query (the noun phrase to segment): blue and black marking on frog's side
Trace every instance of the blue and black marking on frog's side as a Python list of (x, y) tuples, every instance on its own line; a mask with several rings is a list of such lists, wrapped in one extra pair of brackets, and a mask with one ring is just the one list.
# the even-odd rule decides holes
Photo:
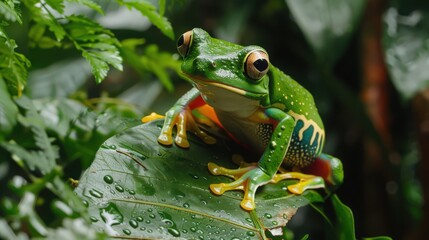
[[(316, 157), (320, 155), (323, 148), (325, 134), (323, 129), (322, 129), (314, 122), (305, 118), (304, 116), (290, 112), (289, 112), (295, 119), (296, 123), (290, 142), (288, 150), (287, 150), (283, 164), (286, 167), (297, 167), (301, 168), (306, 167), (313, 163)], [(259, 137), (266, 147), (268, 145), (274, 128), (273, 124), (260, 123), (257, 130)]]
[(306, 125), (304, 120), (298, 119), (292, 135), (289, 148), (286, 154), (284, 163), (286, 166), (305, 167), (313, 163), (315, 159), (320, 153), (323, 147), (324, 137), (324, 131), (318, 128), (317, 125), (310, 124)]

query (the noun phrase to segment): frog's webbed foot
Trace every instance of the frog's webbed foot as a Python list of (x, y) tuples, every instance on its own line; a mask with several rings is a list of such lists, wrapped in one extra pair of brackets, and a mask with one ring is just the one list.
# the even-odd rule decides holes
[(235, 181), (228, 183), (211, 184), (210, 188), (213, 193), (217, 195), (222, 195), (224, 192), (234, 190), (244, 190), (244, 195), (243, 199), (240, 204), (242, 208), (249, 211), (255, 209), (255, 204), (254, 199), (256, 191), (258, 187), (267, 183), (271, 181), (271, 177), (263, 171), (256, 165), (235, 169), (227, 169), (219, 166), (213, 163), (209, 163), (208, 167), (211, 173), (215, 175), (222, 175), (230, 177), (234, 179)]
[[(187, 107), (177, 105), (169, 110), (166, 114), (163, 127), (162, 126), (161, 132), (158, 138), (158, 142), (163, 145), (167, 146), (172, 145), (173, 141), (173, 130), (176, 126), (177, 132), (174, 141), (179, 147), (186, 148), (190, 146), (187, 135), (187, 130), (191, 131), (201, 139), (204, 143), (209, 144), (214, 144), (216, 141), (216, 139), (210, 136), (202, 130), (200, 128), (196, 122), (192, 114), (191, 110)], [(143, 118), (142, 121), (145, 122), (157, 119), (164, 118), (163, 116), (153, 113), (152, 114)]]
[(280, 173), (275, 174), (272, 180), (273, 183), (276, 183), (282, 180), (289, 179), (295, 179), (299, 180), (299, 182), (288, 186), (287, 189), (292, 193), (299, 195), (303, 193), (305, 191), (311, 189), (325, 188), (325, 183), (323, 178), (319, 176), (312, 175), (299, 172), (288, 172), (280, 168), (279, 171)]
[(318, 176), (296, 172), (287, 172), (281, 168), (278, 173), (271, 177), (259, 168), (257, 163), (244, 163), (239, 156), (235, 156), (234, 162), (235, 162), (241, 166), (237, 169), (229, 169), (219, 166), (214, 163), (209, 163), (208, 166), (209, 171), (214, 175), (222, 175), (234, 179), (234, 182), (227, 183), (211, 184), (210, 188), (213, 193), (217, 195), (222, 195), (224, 192), (234, 190), (240, 190), (244, 191), (244, 197), (240, 204), (242, 208), (249, 211), (255, 209), (255, 204), (254, 199), (257, 188), (268, 183), (276, 183), (282, 180), (289, 179), (297, 179), (299, 182), (288, 186), (288, 190), (292, 193), (298, 195), (309, 189), (325, 188), (324, 178)]

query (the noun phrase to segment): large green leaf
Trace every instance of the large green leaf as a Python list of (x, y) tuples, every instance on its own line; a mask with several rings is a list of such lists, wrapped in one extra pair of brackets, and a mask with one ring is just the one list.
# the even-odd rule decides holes
[(357, 26), (364, 6), (365, 0), (285, 0), (296, 22), (300, 28), (310, 46), (313, 50), (319, 61), (319, 62), (331, 67), (342, 54), (353, 34)]
[(429, 63), (429, 46), (428, 42), (429, 34), (427, 30), (429, 26), (429, 11), (413, 11), (409, 16), (404, 16), (399, 14), (397, 9), (392, 8), (387, 11), (384, 19), (385, 29), (383, 38), (387, 68), (392, 78), (393, 84), (404, 100), (409, 100), (418, 92), (423, 89), (429, 87), (429, 77), (428, 73)]
[(214, 145), (205, 145), (193, 136), (190, 136), (191, 149), (182, 149), (174, 146), (168, 147), (159, 145), (156, 141), (162, 122), (150, 122), (130, 129), (107, 140), (100, 148), (93, 163), (80, 179), (79, 186), (75, 191), (87, 205), (92, 220), (96, 226), (113, 236), (161, 239), (180, 237), (184, 239), (195, 239), (199, 237), (233, 239), (265, 239), (265, 229), (274, 229), (285, 225), (296, 212), (298, 208), (313, 202), (320, 202), (324, 200), (316, 191), (307, 191), (301, 196), (290, 195), (285, 189), (293, 180), (265, 186), (257, 193), (256, 200), (257, 210), (250, 212), (242, 210), (239, 204), (242, 198), (242, 192), (228, 192), (221, 196), (214, 196), (209, 189), (209, 184), (232, 181), (224, 177), (211, 175), (207, 168), (207, 163), (213, 161), (225, 167), (237, 168), (230, 160), (233, 153), (239, 153), (230, 142), (219, 141)]

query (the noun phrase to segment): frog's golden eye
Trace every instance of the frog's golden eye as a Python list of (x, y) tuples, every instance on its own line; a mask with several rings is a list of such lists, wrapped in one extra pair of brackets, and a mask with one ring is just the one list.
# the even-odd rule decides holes
[(192, 38), (192, 30), (190, 30), (181, 35), (178, 40), (177, 45), (177, 49), (179, 53), (182, 57), (185, 57), (187, 54), (188, 53)]
[(258, 80), (262, 78), (267, 72), (269, 68), (269, 61), (268, 54), (265, 52), (261, 50), (254, 50), (256, 51), (252, 51), (248, 54), (246, 59), (244, 65), (245, 74), (250, 78), (256, 80)]

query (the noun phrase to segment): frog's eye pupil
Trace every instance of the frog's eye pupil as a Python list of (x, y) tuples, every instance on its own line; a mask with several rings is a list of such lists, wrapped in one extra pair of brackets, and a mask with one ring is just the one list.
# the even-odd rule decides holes
[(180, 36), (177, 42), (177, 49), (179, 53), (182, 57), (185, 57), (187, 54), (189, 50), (192, 40), (192, 30), (187, 32), (186, 32)]
[(184, 38), (182, 34), (178, 40), (177, 44), (177, 48), (178, 47), (182, 46), (184, 42)]
[(258, 69), (261, 73), (262, 72), (266, 69), (268, 68), (268, 63), (266, 59), (259, 59), (257, 60), (252, 64), (256, 67), (254, 68)]
[(268, 55), (265, 51), (261, 50), (255, 50), (250, 52), (247, 56), (245, 63), (244, 69), (245, 73), (250, 79), (257, 80), (261, 79), (268, 71), (269, 67), (269, 60)]

